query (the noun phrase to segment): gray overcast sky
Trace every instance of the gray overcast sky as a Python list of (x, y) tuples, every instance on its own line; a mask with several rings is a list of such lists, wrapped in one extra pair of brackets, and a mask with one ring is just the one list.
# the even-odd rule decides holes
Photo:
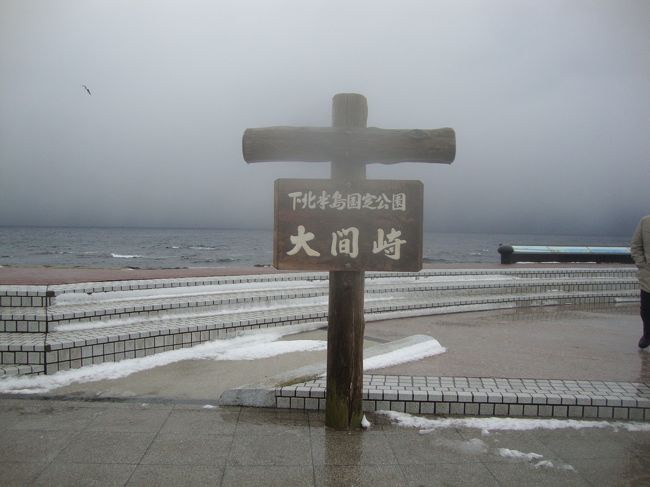
[(419, 164), (369, 167), (369, 178), (421, 179), (425, 186), (425, 229), (432, 231), (597, 234), (627, 235), (641, 216), (650, 212), (650, 2), (646, 0), (378, 1), (247, 1), (62, 1), (2, 0), (0, 4), (0, 225), (194, 226), (232, 228), (271, 228), (273, 180), (280, 177), (329, 177), (329, 164), (273, 163), (246, 165), (241, 155), (241, 138), (245, 128), (278, 125), (330, 125), (332, 96), (339, 92), (364, 93), (369, 103), (368, 125), (386, 128), (455, 128), (457, 136), (457, 159), (451, 166)]

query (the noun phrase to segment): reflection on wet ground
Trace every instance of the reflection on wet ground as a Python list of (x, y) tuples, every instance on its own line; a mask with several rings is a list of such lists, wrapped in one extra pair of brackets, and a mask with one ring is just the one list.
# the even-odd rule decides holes
[(392, 486), (409, 485), (647, 485), (650, 481), (650, 433), (619, 428), (510, 431), (455, 427), (424, 433), (417, 429), (397, 426), (381, 415), (368, 415), (373, 424), (368, 431), (340, 432), (325, 428), (323, 413), (316, 413), (237, 408), (215, 408), (204, 405), (88, 402), (0, 399), (0, 469), (4, 485), (222, 485)]
[(650, 354), (645, 350), (638, 350), (638, 356), (640, 365), (639, 368), (639, 375), (638, 382), (646, 383), (650, 383)]
[(391, 340), (415, 334), (424, 334), (432, 336), (447, 348), (447, 353), (416, 362), (374, 371), (386, 375), (529, 378), (650, 382), (650, 372), (648, 364), (648, 350), (639, 351), (637, 344), (642, 328), (637, 303), (616, 305), (592, 305), (515, 308), (504, 310), (417, 317), (366, 323), (366, 335), (377, 339)]

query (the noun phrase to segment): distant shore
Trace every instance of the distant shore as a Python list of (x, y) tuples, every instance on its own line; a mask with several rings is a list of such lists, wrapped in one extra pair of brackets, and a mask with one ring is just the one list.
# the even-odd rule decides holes
[[(280, 271), (268, 266), (232, 267), (199, 267), (177, 268), (140, 269), (128, 268), (94, 268), (51, 266), (13, 266), (0, 266), (0, 285), (47, 285), (130, 280), (162, 279), (227, 276), (282, 273), (292, 271)], [(499, 269), (532, 268), (583, 267), (613, 267), (626, 266), (622, 264), (592, 264), (588, 263), (576, 264), (545, 263), (533, 264), (515, 264), (511, 265), (476, 263), (437, 263), (435, 264), (424, 264), (423, 269)]]

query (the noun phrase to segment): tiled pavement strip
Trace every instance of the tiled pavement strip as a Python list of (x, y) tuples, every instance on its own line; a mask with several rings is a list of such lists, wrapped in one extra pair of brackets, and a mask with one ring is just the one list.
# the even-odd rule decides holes
[[(15, 366), (4, 366), (5, 373), (38, 373), (47, 367), (49, 373), (62, 369), (144, 356), (229, 336), (246, 329), (301, 323), (326, 318), (327, 309), (325, 304), (298, 305), (302, 301), (326, 294), (325, 274), (294, 274), (197, 279), (175, 279), (74, 284), (44, 287), (4, 286), (2, 316), (10, 320), (19, 317), (19, 303), (27, 307), (48, 300), (47, 317), (60, 325), (90, 319), (126, 319), (138, 317), (140, 322), (76, 331), (51, 331), (47, 333), (3, 333), (0, 340), (4, 363), (14, 360)], [(364, 389), (364, 408), (369, 411), (385, 409), (415, 413), (467, 415), (528, 416), (650, 420), (650, 398), (647, 384), (615, 382), (567, 381), (386, 376), (368, 375)], [(617, 267), (601, 269), (496, 270), (428, 271), (411, 275), (369, 274), (366, 312), (369, 319), (381, 319), (400, 314), (426, 314), (564, 303), (609, 303), (637, 296), (636, 281), (630, 268)], [(72, 293), (100, 293), (213, 285), (224, 284), (224, 292), (208, 296), (159, 297), (100, 304), (75, 304), (58, 307), (52, 295)], [(276, 408), (324, 410), (324, 382), (318, 380), (276, 389)], [(266, 282), (271, 289), (277, 280), (285, 282), (297, 281), (297, 287), (277, 290), (239, 290), (228, 293), (228, 285)], [(203, 317), (184, 317), (181, 312), (193, 306), (195, 314), (217, 306), (220, 312)], [(242, 306), (268, 305), (271, 299), (285, 305), (276, 308), (245, 311)], [(318, 284), (300, 291), (300, 280), (314, 280)], [(389, 293), (395, 294), (390, 300), (375, 302), (372, 297)], [(179, 314), (158, 319), (162, 312)]]
[[(650, 384), (623, 382), (568, 380), (486, 378), (450, 377), (429, 377), (365, 375), (363, 389), (364, 411), (389, 410), (414, 414), (431, 414), (477, 416), (538, 417), (618, 419), (642, 421), (650, 421)], [(307, 382), (275, 389), (276, 407), (315, 410), (325, 410), (325, 378), (321, 377)]]
[(200, 485), (226, 487), (248, 485), (281, 486), (475, 486), (567, 485), (578, 486), (647, 485), (650, 480), (647, 455), (650, 448), (650, 436), (647, 432), (629, 431), (615, 424), (602, 428), (515, 431), (499, 430), (481, 431), (481, 426), (468, 427), (460, 425), (423, 433), (420, 429), (397, 426), (381, 415), (368, 414), (373, 426), (367, 431), (340, 432), (325, 428), (323, 412), (268, 410), (236, 407), (216, 408), (204, 404), (121, 402), (112, 401), (92, 402), (42, 400), (0, 399), (0, 474), (3, 487), (32, 485), (161, 486)]

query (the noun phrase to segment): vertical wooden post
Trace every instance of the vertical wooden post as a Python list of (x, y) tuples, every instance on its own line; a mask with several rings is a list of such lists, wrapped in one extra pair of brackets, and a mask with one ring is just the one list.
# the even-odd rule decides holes
[[(329, 299), (327, 365), (326, 426), (338, 429), (350, 429), (359, 427), (362, 419), (363, 351), (363, 341), (365, 325), (364, 314), (364, 272), (348, 272), (334, 271), (329, 273)], [(367, 127), (367, 100), (360, 94), (336, 94), (333, 99), (332, 122), (333, 127)], [(331, 179), (341, 182), (365, 180), (366, 175), (365, 162), (345, 157), (331, 162)]]

